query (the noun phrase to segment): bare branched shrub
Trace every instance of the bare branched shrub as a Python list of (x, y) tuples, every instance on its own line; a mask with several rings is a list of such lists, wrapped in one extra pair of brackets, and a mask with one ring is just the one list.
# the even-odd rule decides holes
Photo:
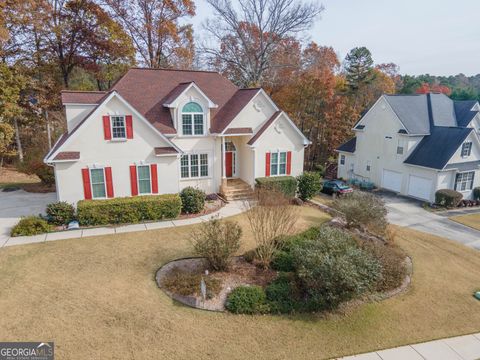
[(276, 251), (282, 247), (282, 239), (286, 236), (292, 234), (295, 228), (298, 215), (298, 208), (291, 206), (289, 200), (281, 192), (264, 189), (256, 189), (254, 198), (249, 200), (245, 201), (246, 215), (253, 233), (257, 245), (256, 250), (256, 258), (264, 268), (268, 267)]
[(241, 227), (235, 221), (221, 221), (217, 218), (213, 218), (207, 222), (203, 223), (192, 232), (191, 237), (194, 248), (196, 254), (205, 258), (213, 270), (220, 271), (227, 270), (229, 266), (231, 258), (240, 247), (240, 240), (242, 233)]

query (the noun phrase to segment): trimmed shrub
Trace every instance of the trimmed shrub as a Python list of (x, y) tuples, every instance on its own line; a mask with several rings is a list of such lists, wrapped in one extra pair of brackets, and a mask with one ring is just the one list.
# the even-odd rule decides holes
[(51, 229), (51, 225), (49, 225), (47, 221), (39, 217), (35, 216), (30, 216), (21, 219), (18, 224), (13, 227), (11, 231), (11, 237), (24, 236), (29, 236), (41, 234), (49, 232)]
[(355, 228), (365, 228), (381, 235), (385, 233), (387, 224), (386, 217), (387, 212), (383, 200), (379, 197), (373, 194), (356, 191), (337, 198), (332, 204), (332, 207), (342, 213), (347, 223), (347, 226)]
[(314, 196), (320, 191), (322, 187), (321, 182), (321, 178), (319, 173), (313, 172), (304, 172), (303, 174), (297, 177), (298, 187), (298, 194), (299, 198), (305, 201), (310, 199)]
[(182, 204), (180, 197), (176, 194), (170, 194), (166, 195), (142, 196), (110, 199), (106, 200), (82, 200), (77, 203), (77, 218), (80, 224), (85, 226), (131, 223), (137, 223), (143, 221), (151, 221), (176, 218), (180, 213)]
[(363, 242), (362, 248), (370, 253), (376, 259), (377, 259), (381, 266), (381, 277), (376, 285), (376, 291), (383, 292), (395, 289), (400, 286), (405, 278), (407, 271), (405, 264), (405, 254), (401, 249), (393, 245), (388, 245), (370, 242)]
[(478, 201), (479, 199), (480, 201), (480, 187), (475, 187), (473, 190), (473, 196), (474, 200)]
[(281, 250), (277, 251), (276, 251), (270, 265), (273, 270), (288, 272), (294, 271), (293, 258), (292, 254), (289, 252)]
[(342, 302), (350, 300), (374, 289), (377, 283), (381, 278), (381, 266), (377, 259), (366, 251), (359, 248), (354, 239), (344, 231), (326, 226), (321, 228), (317, 240), (306, 240), (293, 247), (292, 251), (297, 276), (307, 298), (307, 308), (312, 311), (336, 309)]
[(252, 249), (244, 253), (243, 256), (244, 260), (249, 263), (253, 263), (256, 257), (256, 249)]
[(180, 196), (182, 203), (182, 212), (188, 214), (199, 213), (204, 209), (206, 196), (202, 190), (191, 187), (186, 187), (180, 192)]
[(301, 293), (296, 284), (292, 274), (285, 274), (283, 273), (265, 288), (266, 297), (271, 313), (291, 313), (296, 310), (300, 309), (301, 305), (300, 297)]
[(256, 314), (267, 313), (269, 310), (268, 304), (266, 302), (266, 296), (264, 291), (261, 287), (257, 286), (239, 286), (232, 291), (227, 297), (225, 307), (230, 311), (237, 314)]
[(222, 221), (213, 217), (210, 221), (203, 223), (192, 232), (192, 237), (195, 253), (200, 256), (205, 258), (213, 270), (220, 271), (227, 270), (231, 259), (235, 252), (239, 250), (241, 244), (240, 239), (242, 234), (242, 230), (238, 223), (231, 221)]
[(67, 224), (72, 221), (75, 217), (75, 210), (74, 206), (66, 202), (58, 202), (54, 203), (48, 204), (46, 208), (46, 212), (48, 216), (48, 221), (56, 225), (63, 225)]
[(289, 176), (278, 176), (274, 177), (265, 177), (256, 179), (256, 186), (263, 189), (268, 190), (272, 190), (277, 191), (283, 193), (287, 197), (291, 198), (295, 197), (297, 188), (297, 181), (295, 177)]
[(441, 189), (436, 191), (435, 196), (435, 203), (438, 205), (445, 207), (457, 207), (460, 203), (463, 197), (461, 193), (451, 189)]

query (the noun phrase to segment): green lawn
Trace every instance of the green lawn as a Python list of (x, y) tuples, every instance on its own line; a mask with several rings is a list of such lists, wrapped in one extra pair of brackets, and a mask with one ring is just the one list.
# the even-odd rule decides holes
[(480, 213), (475, 214), (463, 215), (462, 215), (450, 217), (450, 220), (457, 222), (475, 229), (480, 230)]
[[(398, 243), (412, 256), (414, 263), (413, 285), (406, 294), (378, 303), (364, 304), (337, 314), (287, 316), (241, 316), (196, 310), (175, 303), (157, 288), (153, 275), (161, 264), (179, 257), (191, 255), (188, 235), (193, 227), (180, 227), (171, 229), (60, 241), (5, 248), (0, 249), (0, 338), (4, 341), (34, 340), (55, 342), (58, 359), (247, 359), (321, 359), (479, 331), (480, 327), (480, 302), (472, 298), (472, 292), (480, 287), (480, 253), (453, 242), (410, 230), (400, 229)], [(299, 229), (329, 219), (326, 215), (311, 207), (304, 207), (299, 218)], [(245, 216), (235, 217), (244, 227), (245, 250), (253, 246), (252, 236), (246, 225)]]

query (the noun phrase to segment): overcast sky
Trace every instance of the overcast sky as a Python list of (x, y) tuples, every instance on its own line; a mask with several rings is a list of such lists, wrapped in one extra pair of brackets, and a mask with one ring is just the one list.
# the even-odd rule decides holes
[[(351, 48), (358, 46), (366, 46), (372, 53), (375, 63), (393, 62), (399, 65), (401, 74), (414, 74), (451, 75), (462, 73), (468, 76), (480, 73), (480, 0), (322, 0), (325, 10), (312, 28), (306, 35), (321, 45), (332, 46), (342, 60)], [(193, 20), (196, 35), (201, 37), (202, 31), (201, 23), (213, 12), (205, 0), (196, 0), (197, 14)]]

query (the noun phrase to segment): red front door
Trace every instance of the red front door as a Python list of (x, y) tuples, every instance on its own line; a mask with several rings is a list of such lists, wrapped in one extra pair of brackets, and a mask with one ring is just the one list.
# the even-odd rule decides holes
[(225, 167), (226, 167), (226, 178), (234, 176), (233, 175), (233, 152), (226, 152), (226, 160), (225, 158), (226, 163)]

